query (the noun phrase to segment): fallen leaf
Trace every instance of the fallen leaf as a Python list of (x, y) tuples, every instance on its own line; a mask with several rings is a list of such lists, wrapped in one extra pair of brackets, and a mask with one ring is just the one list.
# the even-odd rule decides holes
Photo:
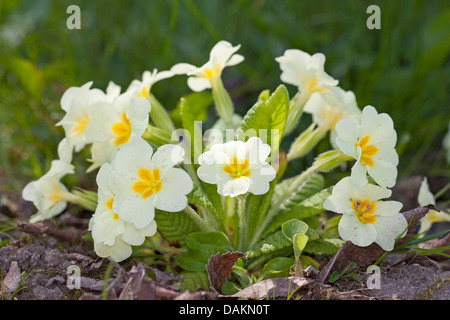
[(212, 289), (217, 293), (221, 293), (222, 287), (224, 283), (228, 280), (228, 276), (232, 271), (234, 265), (238, 259), (244, 257), (244, 254), (240, 252), (228, 252), (222, 255), (219, 253), (211, 256), (208, 262), (206, 269), (208, 274), (208, 278)]
[(20, 283), (21, 279), (21, 271), (18, 265), (17, 261), (12, 261), (10, 265), (8, 273), (6, 275), (3, 280), (2, 287), (2, 292), (8, 300), (10, 296), (10, 294), (14, 292), (18, 287)]

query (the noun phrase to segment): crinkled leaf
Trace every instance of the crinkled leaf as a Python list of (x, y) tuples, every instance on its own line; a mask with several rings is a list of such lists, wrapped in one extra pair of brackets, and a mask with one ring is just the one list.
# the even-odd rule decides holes
[(165, 239), (170, 242), (177, 241), (183, 244), (187, 235), (193, 232), (198, 230), (198, 229), (194, 221), (185, 213), (183, 211), (174, 213), (164, 211), (156, 210), (155, 215), (155, 220), (158, 226), (158, 230)]
[(272, 234), (266, 238), (257, 243), (244, 254), (249, 258), (254, 258), (259, 256), (265, 254), (277, 251), (287, 247), (291, 247), (292, 245), (291, 241), (287, 238), (281, 230)]
[[(277, 152), (283, 135), (289, 109), (289, 93), (284, 85), (280, 85), (272, 94), (268, 99), (266, 99), (267, 95), (266, 91), (261, 97), (263, 97), (249, 110), (242, 120), (238, 136), (241, 140), (254, 135), (258, 135), (260, 129), (266, 130), (267, 134), (267, 139), (266, 143), (270, 145), (273, 153)], [(254, 130), (253, 135), (250, 131)]]

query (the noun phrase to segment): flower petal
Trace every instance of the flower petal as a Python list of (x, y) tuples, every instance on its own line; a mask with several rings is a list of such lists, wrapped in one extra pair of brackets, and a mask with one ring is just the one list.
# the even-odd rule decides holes
[(377, 238), (376, 228), (371, 224), (360, 223), (357, 218), (352, 209), (347, 212), (349, 213), (344, 214), (341, 219), (338, 226), (339, 235), (343, 240), (350, 241), (355, 245), (363, 247), (367, 246), (374, 242)]

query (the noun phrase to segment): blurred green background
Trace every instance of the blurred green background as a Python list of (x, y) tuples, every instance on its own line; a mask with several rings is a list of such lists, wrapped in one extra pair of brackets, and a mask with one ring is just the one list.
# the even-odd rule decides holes
[[(57, 144), (63, 137), (63, 128), (53, 126), (63, 115), (59, 103), (63, 92), (70, 86), (79, 86), (92, 80), (96, 87), (104, 90), (110, 80), (126, 88), (133, 79), (140, 78), (144, 70), (164, 70), (181, 61), (200, 66), (207, 61), (211, 47), (221, 39), (241, 45), (239, 53), (245, 56), (245, 62), (225, 71), (223, 79), (235, 102), (237, 112), (243, 115), (254, 102), (259, 92), (264, 89), (274, 90), (280, 83), (280, 69), (274, 59), (291, 47), (311, 53), (321, 52), (326, 55), (326, 71), (340, 82), (342, 89), (355, 91), (360, 109), (369, 104), (375, 106), (379, 112), (387, 112), (393, 118), (398, 135), (399, 169), (400, 177), (416, 174), (450, 177), (449, 166), (445, 161), (442, 140), (450, 120), (450, 2), (439, 0), (429, 1), (401, 0), (291, 1), (237, 0), (221, 1), (209, 0), (123, 1), (99, 0), (95, 1), (55, 0), (0, 0), (0, 181), (10, 189), (20, 191), (26, 183), (39, 177), (48, 170), (51, 160), (56, 157)], [(152, 90), (168, 109), (174, 108), (180, 96), (189, 93), (184, 75), (157, 83)], [(67, 6), (77, 4), (81, 10), (82, 30), (70, 30), (66, 28)], [(367, 6), (377, 4), (381, 10), (381, 30), (369, 30), (366, 26)], [(72, 179), (81, 186), (88, 185), (93, 179), (82, 173), (88, 165), (79, 156), (84, 166)], [(305, 115), (296, 131), (283, 142), (288, 147), (290, 142), (311, 120)], [(312, 156), (292, 164), (290, 173), (299, 170)], [(328, 146), (326, 140), (317, 147), (319, 152)], [(296, 88), (288, 86), (292, 96)]]

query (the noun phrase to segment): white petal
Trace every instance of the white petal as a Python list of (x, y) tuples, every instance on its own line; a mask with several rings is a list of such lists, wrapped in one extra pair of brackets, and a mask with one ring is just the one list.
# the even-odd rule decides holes
[(187, 199), (186, 195), (191, 192), (193, 188), (193, 184), (191, 179), (189, 175), (183, 170), (178, 168), (171, 168), (166, 175), (162, 180), (162, 189), (157, 193), (158, 199), (156, 203), (156, 208), (162, 210), (170, 212), (177, 212), (183, 210), (187, 205)]
[(169, 70), (175, 74), (179, 75), (182, 74), (189, 74), (196, 70), (197, 68), (197, 67), (191, 64), (185, 63), (180, 63), (176, 64)]
[(108, 246), (101, 242), (94, 242), (94, 249), (96, 253), (99, 257), (107, 258), (110, 257), (117, 262), (121, 262), (131, 256), (132, 252), (131, 246), (118, 237), (113, 246)]
[(151, 159), (153, 152), (152, 147), (143, 139), (139, 137), (132, 137), (127, 144), (120, 146), (117, 151), (113, 154), (112, 159), (112, 165), (115, 170), (119, 173), (125, 177), (132, 178), (136, 178), (138, 175), (138, 171), (142, 168), (151, 168)]
[(210, 59), (209, 61), (214, 63), (215, 65), (219, 64), (223, 67), (226, 67), (225, 66), (235, 52), (239, 50), (240, 46), (240, 45), (235, 46), (233, 47), (229, 42), (225, 41), (219, 41), (211, 50), (210, 55)]
[(398, 214), (403, 206), (404, 205), (400, 202), (396, 201), (380, 201), (375, 204), (375, 210), (374, 215), (377, 216), (392, 216)]
[(387, 188), (391, 188), (395, 185), (397, 176), (397, 170), (396, 166), (389, 162), (384, 160), (373, 159), (375, 165), (371, 166), (366, 166), (367, 170), (369, 174), (374, 180), (378, 184), (383, 187)]
[(355, 192), (354, 197), (361, 200), (368, 200), (371, 202), (375, 202), (381, 199), (388, 198), (390, 197), (392, 193), (391, 190), (372, 184), (367, 184), (355, 189)]
[(160, 170), (160, 174), (163, 179), (165, 175), (173, 166), (183, 161), (185, 152), (183, 148), (177, 145), (168, 144), (162, 146), (157, 149), (153, 156), (151, 160), (151, 169), (156, 168)]
[(192, 76), (188, 78), (187, 82), (190, 89), (196, 92), (200, 92), (205, 90), (211, 88), (211, 84), (209, 80), (205, 78), (193, 76)]
[[(267, 164), (267, 169), (266, 167), (264, 171), (263, 169), (261, 170), (267, 174), (265, 174), (257, 173), (252, 171), (250, 176), (248, 177), (249, 179), (250, 185), (248, 191), (248, 192), (252, 193), (256, 195), (266, 194), (269, 190), (270, 186), (269, 182), (273, 180), (274, 179), (276, 174), (275, 169), (271, 166)], [(272, 170), (271, 174), (268, 174), (269, 170)]]
[(242, 177), (238, 179), (232, 179), (225, 181), (219, 181), (218, 184), (218, 193), (224, 196), (228, 196), (235, 197), (239, 195), (244, 194), (249, 191), (250, 184), (249, 180), (244, 177)]
[(337, 135), (336, 140), (336, 144), (339, 148), (343, 152), (352, 157), (357, 158), (356, 150), (355, 146), (358, 141), (359, 135), (360, 125), (356, 119), (347, 118), (341, 120), (336, 124), (335, 129)]
[(374, 224), (377, 233), (377, 237), (375, 241), (383, 250), (387, 251), (391, 251), (394, 247), (395, 242), (396, 238), (406, 230), (408, 224), (404, 216), (400, 213), (392, 216), (379, 216)]
[(431, 204), (435, 205), (435, 200), (434, 196), (430, 191), (426, 176), (424, 177), (421, 183), (418, 195), (418, 201), (419, 205), (424, 206)]
[(365, 247), (371, 244), (377, 239), (377, 235), (375, 227), (371, 224), (366, 224), (359, 222), (354, 213), (352, 209), (348, 214), (344, 214), (341, 219), (338, 226), (339, 235), (343, 240), (350, 241), (355, 245)]
[(366, 167), (362, 165), (360, 161), (357, 161), (354, 165), (351, 170), (351, 177), (353, 184), (360, 187), (365, 185), (368, 183)]
[(136, 228), (141, 229), (147, 227), (150, 222), (154, 219), (154, 215), (155, 205), (157, 198), (154, 196), (148, 197), (147, 199), (143, 199), (141, 195), (137, 194), (135, 196), (125, 199), (124, 199), (118, 194), (117, 194), (113, 203), (113, 210), (118, 214), (119, 218), (125, 220), (126, 222), (133, 223)]
[(101, 167), (98, 172), (96, 178), (96, 182), (97, 184), (99, 189), (104, 193), (112, 194), (112, 192), (109, 185), (109, 177), (112, 170), (112, 166), (108, 163), (104, 163)]
[(242, 55), (238, 54), (233, 54), (230, 59), (227, 61), (226, 66), (233, 66), (238, 64), (244, 61), (245, 59)]
[(156, 223), (155, 221), (151, 221), (151, 222), (147, 227), (140, 229), (136, 229), (133, 224), (131, 224), (127, 223), (125, 226), (125, 230), (123, 235), (121, 236), (122, 240), (131, 245), (136, 246), (142, 245), (145, 240), (146, 236), (152, 236), (156, 233), (157, 227)]

